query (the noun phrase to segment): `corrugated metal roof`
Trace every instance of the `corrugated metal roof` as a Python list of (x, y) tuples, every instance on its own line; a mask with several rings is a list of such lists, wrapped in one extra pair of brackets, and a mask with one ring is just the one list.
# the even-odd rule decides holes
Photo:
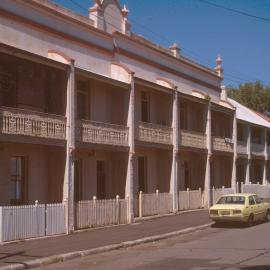
[(264, 119), (256, 113), (251, 110), (238, 102), (232, 99), (228, 98), (228, 100), (235, 108), (236, 106), (236, 118), (240, 120), (242, 120), (248, 122), (252, 124), (258, 125), (266, 127), (270, 127), (270, 123)]

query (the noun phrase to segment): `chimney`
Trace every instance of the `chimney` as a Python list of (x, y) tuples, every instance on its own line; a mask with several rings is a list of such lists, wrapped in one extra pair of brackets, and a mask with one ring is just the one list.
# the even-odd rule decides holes
[(178, 46), (175, 42), (170, 48), (170, 50), (172, 53), (174, 57), (179, 58), (180, 58), (180, 52), (181, 50), (179, 46), (178, 48)]

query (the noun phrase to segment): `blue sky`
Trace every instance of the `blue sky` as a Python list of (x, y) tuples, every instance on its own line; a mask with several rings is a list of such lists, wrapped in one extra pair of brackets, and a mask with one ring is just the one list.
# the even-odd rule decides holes
[[(130, 11), (129, 19), (132, 25), (132, 31), (145, 37), (165, 47), (169, 47), (174, 42), (178, 43), (182, 49), (182, 54), (200, 63), (210, 67), (214, 67), (216, 55), (220, 54), (224, 61), (223, 65), (225, 74), (225, 85), (236, 85), (249, 81), (261, 80), (265, 84), (270, 85), (270, 0), (209, 0), (210, 2), (225, 6), (229, 8), (236, 9), (261, 17), (268, 18), (269, 21), (260, 20), (238, 14), (212, 6), (198, 0), (120, 0), (121, 5), (126, 4)], [(93, 0), (52, 0), (55, 2), (86, 16), (88, 15), (88, 8), (93, 5)]]

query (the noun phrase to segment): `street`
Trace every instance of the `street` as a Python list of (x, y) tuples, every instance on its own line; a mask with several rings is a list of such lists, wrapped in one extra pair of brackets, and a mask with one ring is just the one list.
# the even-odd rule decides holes
[(264, 269), (270, 269), (270, 233), (269, 235), (270, 224), (262, 223), (250, 228), (246, 228), (239, 226), (232, 226), (212, 227), (208, 229), (185, 235), (157, 242), (137, 246), (132, 248), (119, 250), (102, 254), (86, 257), (44, 267), (37, 268), (41, 270), (57, 269), (61, 270), (76, 269), (84, 270), (89, 269), (101, 270), (106, 269), (115, 269), (119, 270), (126, 269), (135, 269), (139, 270), (144, 269), (199, 269), (243, 269), (247, 270)]

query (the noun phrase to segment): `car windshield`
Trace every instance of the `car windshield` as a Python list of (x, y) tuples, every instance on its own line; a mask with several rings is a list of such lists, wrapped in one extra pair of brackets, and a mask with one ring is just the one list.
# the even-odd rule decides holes
[(243, 196), (223, 196), (225, 197), (221, 197), (218, 201), (217, 204), (245, 204), (245, 197)]

